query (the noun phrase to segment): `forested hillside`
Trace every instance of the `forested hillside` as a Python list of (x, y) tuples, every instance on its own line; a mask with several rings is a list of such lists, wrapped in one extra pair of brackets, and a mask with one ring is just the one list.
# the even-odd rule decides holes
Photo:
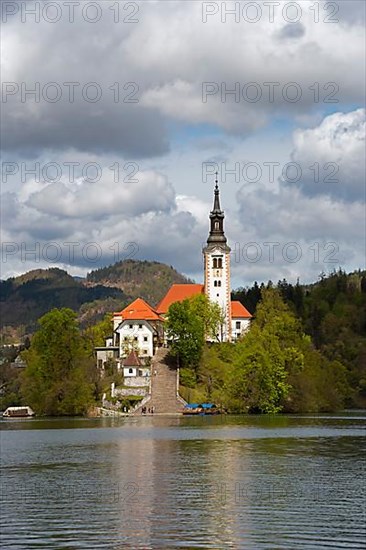
[(21, 326), (21, 333), (32, 333), (36, 328), (38, 319), (47, 312), (54, 308), (69, 308), (78, 313), (82, 325), (91, 325), (104, 317), (105, 313), (122, 308), (130, 301), (137, 297), (141, 297), (153, 305), (157, 304), (172, 284), (189, 282), (190, 281), (170, 266), (157, 262), (126, 260), (107, 267), (91, 272), (86, 279), (72, 277), (66, 271), (56, 268), (34, 270), (18, 277), (8, 279), (0, 282), (1, 307), (2, 311), (1, 320), (1, 328), (9, 327), (5, 332), (9, 334), (14, 333), (14, 329)]
[[(293, 285), (283, 280), (276, 285), (283, 299), (301, 321), (303, 331), (311, 337), (314, 348), (318, 350), (330, 361), (337, 361), (346, 367), (350, 384), (353, 389), (353, 393), (349, 400), (353, 406), (366, 406), (366, 271), (359, 271), (348, 274), (340, 270), (328, 276), (321, 275), (318, 282), (311, 285)], [(232, 294), (235, 299), (240, 300), (255, 315), (257, 306), (261, 297), (261, 291), (265, 286), (255, 283), (252, 287), (238, 290)], [(273, 287), (273, 283), (269, 282), (266, 287)]]
[(110, 286), (122, 289), (127, 294), (134, 298), (141, 297), (154, 306), (159, 302), (173, 283), (186, 283), (191, 281), (176, 271), (173, 267), (157, 262), (128, 260), (91, 272), (87, 277), (87, 284), (97, 284), (109, 287)]
[(83, 304), (97, 300), (103, 300), (110, 297), (117, 298), (120, 302), (125, 303), (127, 296), (118, 288), (109, 288), (99, 285), (89, 288), (83, 284), (80, 280), (76, 280), (65, 271), (55, 268), (45, 270), (37, 270), (29, 272), (19, 277), (8, 279), (0, 282), (1, 306), (1, 326), (23, 326), (25, 332), (33, 332), (36, 328), (38, 319), (45, 313), (54, 308), (67, 307), (77, 312)]

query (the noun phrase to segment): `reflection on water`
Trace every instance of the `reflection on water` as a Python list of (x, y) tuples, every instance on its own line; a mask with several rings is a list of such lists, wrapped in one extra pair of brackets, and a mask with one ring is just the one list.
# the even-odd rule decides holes
[(1, 421), (2, 491), (1, 536), (2, 548), (17, 549), (54, 548), (91, 550), (100, 548), (117, 549), (211, 548), (278, 549), (365, 548), (363, 461), (366, 415), (361, 412), (333, 416), (320, 415), (257, 417), (128, 418), (124, 419), (42, 419)]

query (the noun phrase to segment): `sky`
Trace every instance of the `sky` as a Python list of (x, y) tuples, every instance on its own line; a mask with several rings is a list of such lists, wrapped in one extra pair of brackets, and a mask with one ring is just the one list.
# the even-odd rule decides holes
[(203, 277), (202, 248), (207, 238), (216, 170), (225, 217), (225, 230), (231, 248), (232, 284), (234, 288), (268, 280), (315, 282), (321, 273), (340, 268), (349, 271), (365, 267), (365, 2), (356, 0), (326, 1), (209, 2), (164, 0), (136, 2), (97, 1), (2, 2), (1, 195), (2, 279), (39, 268), (60, 267), (73, 275), (84, 276), (90, 271), (126, 258), (165, 262), (200, 283)]

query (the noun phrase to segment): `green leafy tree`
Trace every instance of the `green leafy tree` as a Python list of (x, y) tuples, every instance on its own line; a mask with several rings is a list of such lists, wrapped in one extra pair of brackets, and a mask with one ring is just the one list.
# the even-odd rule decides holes
[(310, 345), (304, 351), (304, 368), (298, 372), (293, 372), (289, 374), (289, 382), (292, 388), (284, 402), (284, 410), (287, 412), (329, 412), (344, 409), (345, 400), (349, 397), (351, 390), (347, 381), (347, 372), (345, 367), (337, 361), (330, 361), (317, 350)]
[(302, 342), (307, 339), (302, 333), (299, 322), (281, 297), (280, 292), (270, 286), (266, 289), (262, 288), (262, 299), (257, 309), (257, 315), (250, 330), (235, 347), (237, 356), (230, 383), (229, 392), (231, 399), (231, 405), (234, 410), (241, 411), (273, 413), (280, 411), (283, 406), (283, 401), (287, 396), (291, 387), (288, 381), (288, 372), (302, 370), (304, 358), (301, 348)]
[(210, 301), (206, 295), (201, 294), (193, 297), (190, 300), (190, 308), (193, 315), (201, 319), (203, 326), (206, 339), (220, 341), (220, 336), (221, 328), (225, 319), (224, 313), (223, 312), (218, 304)]
[(289, 388), (285, 366), (285, 356), (273, 334), (267, 336), (266, 343), (258, 331), (254, 330), (250, 338), (248, 337), (247, 347), (242, 352), (237, 362), (237, 368), (234, 373), (231, 392), (232, 400), (231, 406), (235, 410), (240, 411), (274, 413), (282, 409), (281, 400), (287, 395)]
[(95, 324), (86, 328), (83, 333), (83, 336), (89, 348), (90, 354), (94, 356), (94, 348), (100, 346), (105, 346), (105, 340), (112, 335), (113, 327), (113, 317), (111, 313), (107, 313), (102, 320)]
[(205, 391), (205, 400), (214, 402), (220, 406), (227, 405), (224, 388), (230, 377), (235, 346), (227, 343), (221, 343), (219, 344), (211, 344), (205, 346), (198, 371), (198, 378), (199, 382)]
[(201, 357), (205, 339), (205, 328), (203, 319), (192, 310), (192, 304), (191, 300), (187, 299), (180, 302), (173, 303), (170, 307), (168, 313), (167, 328), (168, 336), (171, 341), (171, 351), (173, 355), (177, 357), (180, 366), (197, 368)]
[(173, 303), (170, 307), (168, 312), (167, 329), (168, 335), (171, 341), (171, 351), (178, 359), (180, 366), (197, 369), (202, 355), (204, 345), (206, 340), (217, 340), (220, 332), (220, 327), (223, 321), (223, 315), (218, 304), (213, 303), (204, 295), (199, 295), (179, 302)]
[(43, 316), (39, 321), (40, 328), (33, 337), (29, 350), (24, 352), (24, 358), (27, 364), (23, 377), (21, 390), (25, 400), (38, 414), (59, 415), (76, 415), (85, 413), (93, 401), (93, 388), (88, 379), (90, 361), (87, 348), (79, 332), (75, 314), (71, 309), (64, 308), (62, 309), (55, 309)]

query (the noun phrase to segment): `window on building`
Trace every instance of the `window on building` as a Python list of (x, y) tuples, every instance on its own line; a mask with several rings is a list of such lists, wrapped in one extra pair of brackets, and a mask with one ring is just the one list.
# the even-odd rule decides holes
[(138, 341), (138, 337), (136, 335), (134, 338), (135, 343), (136, 342)]
[(236, 321), (236, 329), (239, 330), (241, 329), (241, 323), (240, 321)]
[(222, 258), (219, 258), (218, 261), (218, 266), (216, 266), (220, 269), (222, 269)]
[(214, 283), (214, 287), (217, 287), (217, 282), (215, 279)]
[(143, 354), (146, 355), (148, 354), (148, 352), (145, 348), (145, 350), (143, 350)]
[(213, 268), (217, 268), (217, 258), (213, 258)]
[(124, 338), (125, 343), (126, 342), (128, 341), (128, 337), (126, 335)]
[(133, 374), (133, 369), (131, 368), (129, 368), (129, 374)]
[(131, 324), (129, 324), (129, 329), (133, 329), (133, 325)]
[(139, 324), (139, 329), (142, 329), (143, 327), (143, 325), (141, 324)]
[(221, 287), (221, 281), (218, 281), (218, 285), (216, 286)]
[(217, 220), (215, 223), (215, 230), (219, 230), (219, 223)]
[(144, 342), (147, 342), (148, 341), (148, 337), (146, 336), (144, 336)]

